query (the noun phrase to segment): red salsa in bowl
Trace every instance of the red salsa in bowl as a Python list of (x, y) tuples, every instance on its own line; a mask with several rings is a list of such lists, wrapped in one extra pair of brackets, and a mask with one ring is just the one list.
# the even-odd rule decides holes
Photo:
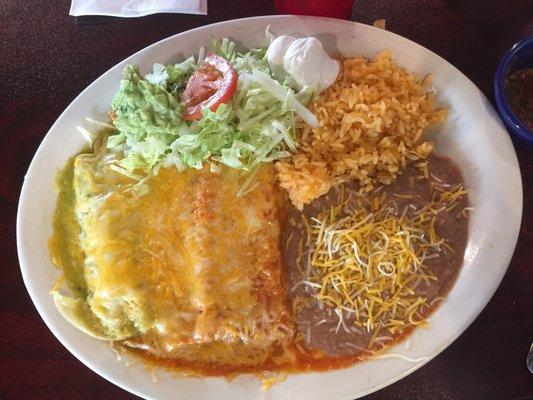
[(523, 68), (505, 76), (505, 94), (510, 108), (513, 113), (529, 130), (533, 130), (533, 68)]
[(494, 79), (494, 92), (497, 109), (501, 118), (510, 132), (516, 140), (516, 144), (523, 145), (528, 148), (533, 145), (533, 103), (533, 36), (529, 36), (516, 43), (509, 51), (505, 53), (496, 71)]

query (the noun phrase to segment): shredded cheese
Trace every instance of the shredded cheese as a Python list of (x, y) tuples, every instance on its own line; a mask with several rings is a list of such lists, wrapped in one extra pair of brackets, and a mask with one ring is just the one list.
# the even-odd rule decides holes
[[(376, 194), (372, 199), (352, 192), (347, 196), (342, 192), (338, 204), (322, 210), (318, 215), (305, 219), (303, 225), (307, 231), (306, 250), (300, 242), (298, 258), (303, 261), (304, 250), (308, 252), (309, 258), (306, 272), (301, 268), (303, 278), (292, 288), (303, 286), (318, 301), (332, 308), (339, 320), (334, 330), (337, 334), (341, 329), (349, 332), (351, 328), (362, 329), (370, 335), (369, 349), (375, 344), (383, 345), (387, 338), (410, 327), (424, 324), (423, 310), (433, 305), (437, 298), (428, 304), (426, 297), (414, 291), (419, 284), (438, 280), (424, 263), (428, 260), (440, 257), (442, 250), (454, 251), (445, 239), (438, 236), (435, 225), (438, 215), (455, 209), (466, 192), (461, 184), (448, 188), (438, 182), (431, 186), (431, 201), (421, 206), (411, 204), (399, 212), (397, 199), (406, 200), (410, 196), (405, 194), (395, 194), (388, 200), (385, 193)], [(420, 163), (417, 167), (429, 178), (427, 163)], [(358, 196), (354, 202), (353, 195)]]

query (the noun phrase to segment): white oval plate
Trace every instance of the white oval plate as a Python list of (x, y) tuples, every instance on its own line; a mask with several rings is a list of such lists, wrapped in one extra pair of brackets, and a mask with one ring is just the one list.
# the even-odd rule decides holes
[[(362, 24), (333, 19), (286, 16), (266, 16), (224, 22), (187, 31), (154, 44), (138, 52), (106, 72), (79, 95), (59, 117), (42, 142), (28, 170), (20, 198), (17, 225), (18, 252), (23, 277), (28, 291), (39, 313), (49, 328), (68, 350), (87, 366), (116, 385), (145, 398), (162, 399), (249, 399), (271, 398), (278, 399), (351, 399), (371, 392), (397, 381), (420, 367), (452, 343), (472, 322), (491, 298), (503, 276), (513, 253), (519, 230), (522, 211), (522, 191), (519, 167), (511, 141), (493, 108), (476, 86), (448, 62), (421, 46), (395, 34)], [(198, 378), (176, 377), (164, 372), (159, 373), (159, 383), (154, 383), (150, 374), (139, 365), (127, 368), (118, 362), (106, 343), (93, 339), (71, 326), (56, 310), (49, 292), (59, 273), (49, 260), (47, 241), (51, 234), (51, 221), (56, 199), (54, 180), (57, 170), (83, 146), (84, 142), (74, 125), (85, 125), (84, 116), (102, 119), (118, 89), (122, 68), (129, 63), (139, 64), (142, 72), (147, 72), (154, 62), (172, 62), (186, 55), (196, 54), (201, 46), (208, 46), (213, 37), (230, 37), (244, 47), (265, 46), (265, 27), (270, 24), (274, 34), (314, 35), (319, 38), (331, 54), (372, 56), (384, 49), (391, 49), (397, 63), (422, 76), (432, 72), (440, 101), (450, 109), (447, 121), (436, 137), (438, 153), (448, 156), (460, 166), (474, 209), (471, 215), (468, 242), (461, 273), (447, 300), (431, 317), (429, 329), (417, 329), (411, 337), (409, 349), (401, 343), (390, 351), (414, 358), (424, 358), (415, 363), (397, 359), (383, 359), (363, 362), (342, 370), (292, 375), (266, 393), (260, 391), (260, 382), (252, 376), (243, 375), (231, 381), (220, 378)]]

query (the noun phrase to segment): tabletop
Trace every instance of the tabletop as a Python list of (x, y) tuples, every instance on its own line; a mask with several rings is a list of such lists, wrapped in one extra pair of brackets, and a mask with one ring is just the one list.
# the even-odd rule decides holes
[[(0, 282), (0, 399), (133, 399), (137, 398), (104, 380), (75, 359), (53, 336), (38, 315), (23, 285), (16, 253), (15, 224), (17, 203), (24, 175), (34, 153), (47, 131), (66, 106), (88, 85), (106, 70), (133, 53), (158, 40), (189, 29), (223, 20), (274, 13), (271, 0), (209, 0), (207, 16), (163, 14), (133, 19), (94, 17), (75, 18), (68, 15), (70, 0), (0, 0), (0, 248), (2, 275)], [(517, 149), (524, 187), (524, 210), (521, 231), (514, 256), (499, 289), (476, 321), (445, 351), (425, 366), (406, 378), (367, 397), (373, 399), (533, 399), (533, 376), (526, 369), (525, 358), (533, 337), (533, 273), (529, 267), (533, 262), (533, 180), (529, 175), (533, 170), (533, 150)], [(418, 42), (451, 62), (467, 76), (493, 101), (492, 80), (499, 58), (514, 42), (533, 32), (533, 8), (531, 0), (394, 0), (356, 0), (352, 20), (370, 24), (376, 19), (385, 19), (389, 30)]]

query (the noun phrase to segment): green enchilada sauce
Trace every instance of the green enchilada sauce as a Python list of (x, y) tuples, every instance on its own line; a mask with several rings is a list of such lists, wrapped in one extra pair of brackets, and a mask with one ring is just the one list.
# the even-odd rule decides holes
[(84, 277), (84, 262), (85, 256), (79, 244), (81, 230), (78, 222), (76, 218), (76, 198), (73, 185), (74, 167), (74, 163), (76, 156), (70, 159), (65, 167), (57, 174), (56, 181), (56, 189), (58, 193), (58, 198), (56, 208), (53, 219), (53, 234), (48, 243), (50, 255), (53, 262), (63, 273), (68, 286), (76, 297), (86, 298), (87, 294), (87, 286)]

